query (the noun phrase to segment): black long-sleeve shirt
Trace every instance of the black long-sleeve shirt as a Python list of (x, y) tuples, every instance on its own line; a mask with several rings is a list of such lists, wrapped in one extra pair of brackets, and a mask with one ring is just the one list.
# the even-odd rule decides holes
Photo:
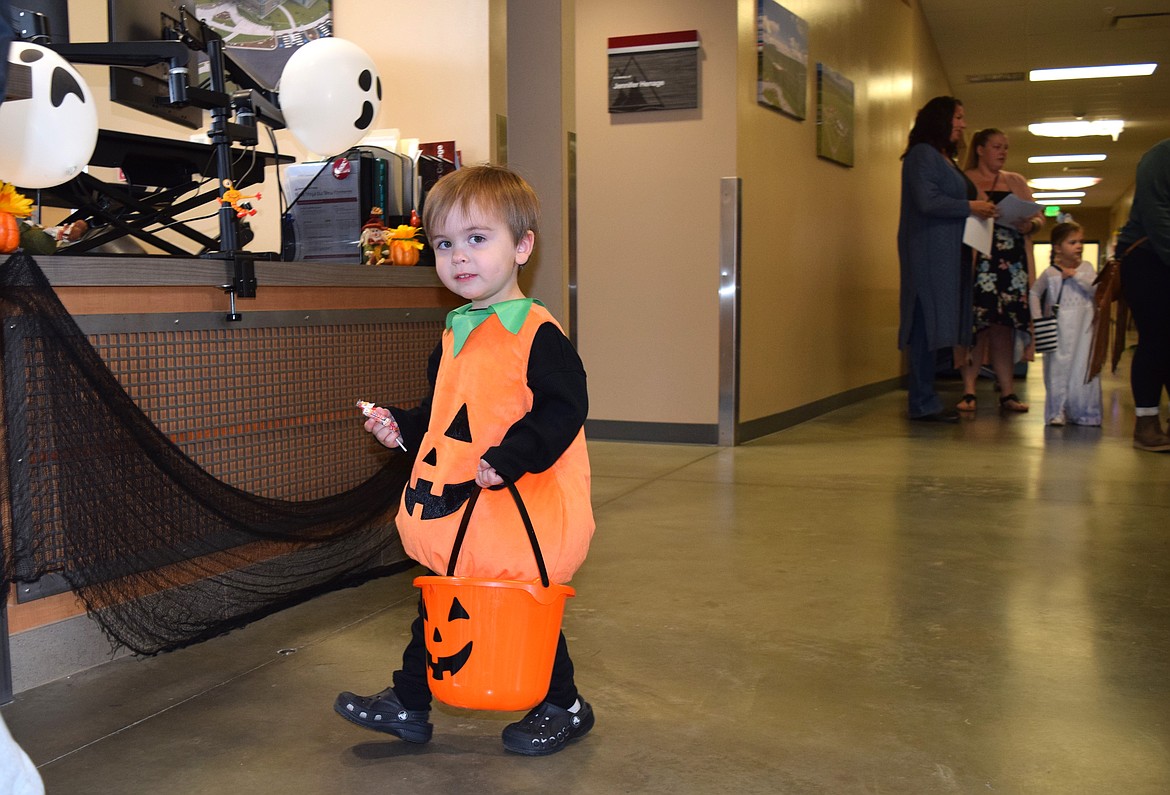
[[(514, 482), (526, 473), (546, 471), (562, 456), (583, 426), (588, 410), (586, 376), (581, 359), (568, 339), (555, 324), (545, 322), (535, 333), (529, 357), (526, 378), (533, 395), (532, 409), (509, 428), (500, 442), (486, 451), (482, 457), (506, 480)], [(429, 425), (433, 395), (442, 356), (441, 341), (429, 357), (427, 377), (432, 390), (416, 408), (406, 409), (394, 407), (390, 409), (399, 425), (404, 442), (409, 449), (418, 451)]]

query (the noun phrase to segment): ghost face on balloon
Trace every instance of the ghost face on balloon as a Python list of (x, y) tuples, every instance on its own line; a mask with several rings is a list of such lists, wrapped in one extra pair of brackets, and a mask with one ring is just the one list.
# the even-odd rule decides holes
[(381, 81), (373, 61), (361, 48), (349, 41), (331, 37), (316, 40), (299, 48), (288, 61), (282, 72), (279, 89), (280, 103), (288, 128), (301, 144), (314, 153), (330, 155), (344, 151), (356, 143), (369, 132), (378, 114), (382, 95)]
[(97, 140), (97, 111), (90, 89), (78, 72), (57, 53), (42, 46), (25, 42), (12, 42), (8, 55), (10, 88), (18, 74), (25, 71), (31, 79), (31, 97), (5, 100), (0, 107), (0, 128), (4, 135), (4, 144), (0, 149), (0, 179), (25, 188), (45, 188), (63, 183), (74, 177), (88, 164)]

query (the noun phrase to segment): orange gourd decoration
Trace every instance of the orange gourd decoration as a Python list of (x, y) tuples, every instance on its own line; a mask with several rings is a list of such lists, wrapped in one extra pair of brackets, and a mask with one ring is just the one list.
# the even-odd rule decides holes
[(0, 253), (11, 253), (20, 247), (20, 228), (16, 217), (28, 217), (31, 213), (32, 201), (15, 191), (15, 186), (0, 181)]
[(20, 233), (19, 226), (14, 215), (9, 212), (0, 212), (0, 254), (6, 254), (14, 251), (20, 246)]
[[(405, 490), (396, 523), (406, 553), (433, 571), (445, 573), (462, 514), (475, 485), (477, 466), (484, 453), (503, 439), (505, 432), (531, 409), (533, 396), (527, 384), (528, 355), (535, 333), (544, 322), (557, 323), (544, 308), (535, 303), (515, 337), (493, 316), (484, 321), (467, 339), (457, 357), (453, 355), (453, 331), (444, 331), (442, 359), (437, 377), (429, 428), (421, 443), (410, 481)], [(561, 458), (545, 472), (524, 474), (516, 483), (533, 523), (552, 582), (566, 583), (585, 558), (594, 528), (590, 497), (590, 472), (583, 431), (579, 433)], [(509, 491), (483, 490), (475, 507), (457, 563), (455, 575), (531, 582), (539, 577), (528, 536)]]
[(422, 242), (416, 239), (419, 230), (417, 226), (401, 225), (388, 233), (387, 237), (390, 250), (390, 262), (394, 265), (407, 266), (416, 265), (420, 258), (420, 252), (423, 246)]

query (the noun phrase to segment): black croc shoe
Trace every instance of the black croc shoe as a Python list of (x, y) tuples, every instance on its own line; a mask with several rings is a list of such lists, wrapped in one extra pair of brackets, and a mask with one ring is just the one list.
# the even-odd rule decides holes
[(502, 734), (504, 749), (519, 754), (537, 756), (550, 754), (560, 751), (569, 742), (576, 740), (588, 733), (594, 725), (594, 716), (591, 706), (581, 699), (579, 712), (573, 713), (545, 702), (532, 709), (523, 719), (506, 727)]
[(413, 743), (426, 743), (432, 738), (433, 726), (428, 720), (429, 710), (414, 711), (405, 709), (391, 687), (379, 693), (371, 696), (361, 696), (348, 692), (341, 692), (335, 702), (334, 709), (342, 717), (364, 728), (395, 735), (405, 741)]

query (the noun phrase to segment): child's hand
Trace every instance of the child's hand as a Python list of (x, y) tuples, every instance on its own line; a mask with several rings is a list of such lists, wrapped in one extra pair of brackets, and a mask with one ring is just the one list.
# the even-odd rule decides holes
[[(402, 440), (400, 430), (398, 425), (389, 411), (370, 402), (359, 400), (355, 404), (368, 419), (364, 425), (364, 429), (368, 432), (373, 433), (379, 442), (388, 447), (398, 446), (403, 452), (408, 452)], [(390, 429), (391, 433), (385, 433), (386, 429)], [(380, 433), (378, 426), (383, 427)]]
[(481, 459), (479, 463), (475, 480), (477, 485), (483, 488), (488, 488), (503, 485), (504, 481), (498, 474), (494, 468), (485, 460)]
[[(371, 415), (367, 418), (363, 427), (366, 431), (371, 433), (379, 443), (389, 448), (400, 446), (401, 436), (399, 427), (388, 410), (381, 407), (373, 409)], [(388, 418), (389, 422), (384, 422)]]

